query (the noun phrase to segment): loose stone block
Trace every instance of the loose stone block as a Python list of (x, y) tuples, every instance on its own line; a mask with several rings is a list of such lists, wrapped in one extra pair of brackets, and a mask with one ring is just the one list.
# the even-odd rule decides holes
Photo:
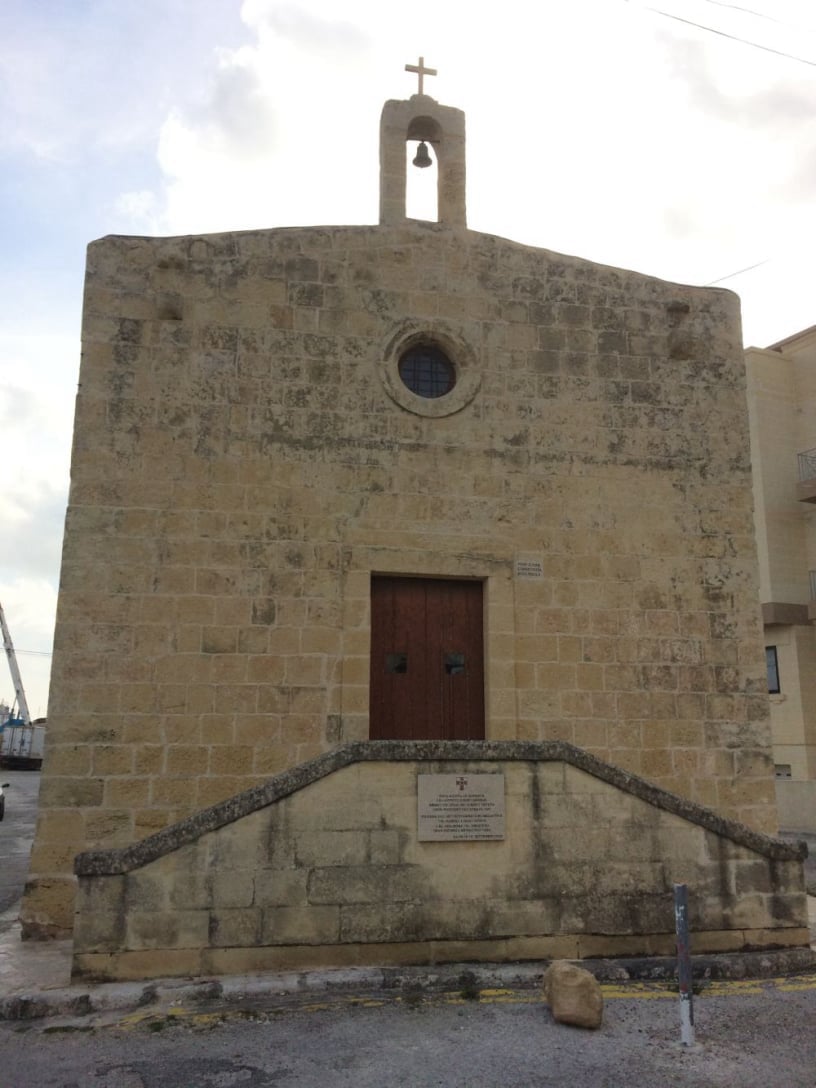
[(544, 973), (542, 984), (544, 998), (549, 1005), (554, 1019), (558, 1022), (595, 1030), (601, 1026), (603, 1017), (603, 998), (599, 983), (589, 972), (562, 959), (551, 964)]

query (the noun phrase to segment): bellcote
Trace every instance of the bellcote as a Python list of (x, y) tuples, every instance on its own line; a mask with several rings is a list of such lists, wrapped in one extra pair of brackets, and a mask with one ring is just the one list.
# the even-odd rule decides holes
[(465, 176), (465, 116), (463, 110), (441, 105), (425, 93), (413, 95), (409, 100), (388, 100), (383, 107), (380, 128), (380, 225), (396, 225), (406, 221), (406, 142), (411, 141), (424, 141), (432, 147), (438, 164), (437, 193), (438, 223), (453, 227), (466, 227)]

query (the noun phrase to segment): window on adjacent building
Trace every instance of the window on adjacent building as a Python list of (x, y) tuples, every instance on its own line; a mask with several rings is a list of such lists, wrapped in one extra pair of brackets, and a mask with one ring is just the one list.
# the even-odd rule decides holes
[(775, 694), (780, 693), (779, 671), (778, 666), (777, 649), (775, 646), (765, 647), (766, 659), (766, 664), (768, 687), (769, 694)]

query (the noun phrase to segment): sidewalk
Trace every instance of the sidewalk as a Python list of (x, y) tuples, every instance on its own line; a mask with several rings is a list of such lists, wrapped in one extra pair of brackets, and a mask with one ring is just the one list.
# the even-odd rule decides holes
[[(454, 991), (466, 985), (480, 989), (533, 989), (539, 985), (543, 967), (540, 963), (496, 964), (455, 964), (401, 968), (358, 968), (308, 971), (198, 979), (189, 978), (70, 986), (71, 941), (21, 942), (16, 907), (0, 916), (0, 960), (0, 1020), (28, 1020), (56, 1016), (79, 1016), (130, 1011), (150, 1005), (157, 1008), (183, 1005), (238, 1004), (245, 1001), (320, 994), (437, 991)], [(811, 950), (792, 950), (694, 957), (694, 977), (717, 979), (769, 978), (813, 970), (816, 963), (816, 896), (807, 898), (811, 935)], [(622, 983), (638, 980), (666, 980), (674, 978), (675, 965), (672, 959), (636, 958), (623, 960), (587, 961), (583, 964), (601, 980)]]

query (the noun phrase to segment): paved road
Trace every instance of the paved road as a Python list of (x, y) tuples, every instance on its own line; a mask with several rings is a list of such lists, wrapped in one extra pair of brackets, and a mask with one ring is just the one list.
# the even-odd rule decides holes
[(816, 1084), (816, 978), (808, 988), (749, 987), (727, 996), (704, 996), (696, 1001), (697, 1046), (681, 1048), (676, 996), (608, 998), (603, 1027), (595, 1034), (554, 1024), (546, 1007), (532, 995), (507, 995), (477, 1002), (440, 996), (417, 1003), (340, 1000), (266, 1014), (245, 1010), (244, 1019), (219, 1021), (203, 1014), (182, 1019), (149, 1015), (141, 1023), (82, 1031), (66, 1034), (52, 1024), (46, 1033), (38, 1023), (0, 1025), (0, 1075), (3, 1088), (321, 1088), (534, 1088), (570, 1088), (581, 1085), (605, 1088), (812, 1088)]
[[(36, 820), (40, 772), (0, 770), (0, 781), (11, 784), (5, 792), (6, 803), (4, 820), (0, 824), (0, 915), (14, 906), (21, 897), (27, 874)], [(12, 919), (0, 920), (0, 933), (12, 925)]]

